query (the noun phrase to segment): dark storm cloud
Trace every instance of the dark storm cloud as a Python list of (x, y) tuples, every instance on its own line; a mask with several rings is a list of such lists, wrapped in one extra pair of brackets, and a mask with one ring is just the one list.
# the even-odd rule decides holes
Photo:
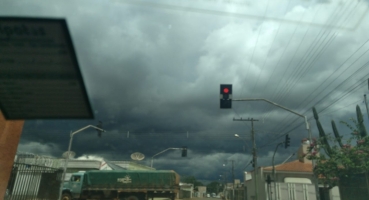
[[(297, 151), (301, 139), (307, 137), (303, 118), (297, 116), (263, 102), (234, 102), (232, 110), (219, 110), (219, 83), (233, 83), (234, 98), (267, 98), (293, 110), (311, 117), (313, 104), (320, 111), (344, 94), (347, 89), (368, 73), (367, 69), (360, 70), (341, 87), (335, 88), (368, 61), (366, 56), (350, 66), (358, 57), (354, 57), (326, 82), (327, 89), (315, 98), (323, 83), (367, 38), (368, 27), (365, 20), (358, 30), (352, 32), (339, 29), (325, 29), (299, 24), (280, 24), (269, 21), (264, 22), (156, 8), (127, 4), (119, 2), (83, 1), (48, 2), (40, 1), (25, 1), (15, 2), (5, 1), (0, 9), (2, 15), (45, 16), (66, 17), (73, 40), (91, 103), (97, 120), (54, 120), (26, 121), (19, 149), (56, 156), (67, 150), (70, 132), (102, 120), (107, 131), (100, 139), (94, 129), (87, 130), (75, 136), (72, 150), (79, 156), (85, 154), (97, 155), (109, 160), (130, 160), (130, 154), (139, 151), (146, 155), (147, 160), (141, 161), (149, 166), (150, 157), (166, 148), (188, 146), (189, 158), (180, 158), (180, 151), (167, 152), (154, 161), (158, 169), (175, 169), (184, 174), (195, 173), (201, 179), (216, 179), (222, 168), (222, 163), (229, 158), (237, 160), (238, 177), (250, 160), (251, 146), (250, 122), (233, 122), (232, 117), (255, 118), (256, 140), (260, 165), (269, 165), (276, 143), (283, 141), (283, 133), (297, 126), (290, 134), (292, 139), (291, 148), (279, 150), (276, 159), (281, 163), (292, 153)], [(319, 9), (334, 10), (337, 0), (327, 4), (294, 5), (287, 9), (287, 14), (282, 11), (270, 14), (296, 20), (306, 13), (303, 20), (312, 20)], [(331, 131), (330, 119), (345, 120), (354, 115), (355, 105), (351, 105), (350, 109), (343, 109), (327, 116), (321, 115), (321, 121), (327, 132)], [(340, 101), (325, 112), (332, 112), (362, 98), (363, 90), (359, 90), (348, 98)], [(319, 23), (334, 24), (340, 21), (327, 21), (332, 12), (319, 12), (316, 18)], [(254, 3), (245, 12), (253, 9), (263, 12), (266, 2)], [(326, 44), (330, 34), (337, 34), (322, 52), (318, 44)], [(314, 120), (310, 120), (313, 136), (318, 136)], [(349, 18), (339, 26), (357, 22), (356, 18)], [(332, 90), (332, 94), (318, 104), (319, 99)], [(246, 139), (248, 143), (234, 137), (235, 132)], [(356, 12), (361, 14), (366, 8), (364, 3)], [(338, 125), (343, 135), (348, 133), (344, 126)]]

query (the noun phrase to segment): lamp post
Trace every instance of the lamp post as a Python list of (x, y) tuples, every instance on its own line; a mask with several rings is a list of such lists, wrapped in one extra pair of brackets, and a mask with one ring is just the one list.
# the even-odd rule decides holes
[(61, 199), (63, 187), (63, 183), (65, 178), (67, 166), (69, 161), (70, 153), (72, 145), (73, 137), (76, 134), (83, 131), (84, 130), (89, 128), (93, 128), (97, 130), (100, 137), (101, 132), (106, 132), (105, 130), (101, 128), (102, 124), (100, 121), (98, 126), (89, 125), (78, 130), (70, 133), (70, 139), (68, 149), (67, 157), (65, 161), (65, 164), (63, 169), (63, 173), (62, 177), (60, 190), (59, 193), (59, 199)]
[[(256, 153), (255, 142), (254, 131), (252, 135), (253, 137), (253, 153), (254, 175), (252, 179), (254, 180), (255, 190), (255, 199), (257, 200), (258, 198), (258, 188), (257, 175), (258, 171), (257, 173), (256, 157)], [(236, 137), (245, 141), (245, 143), (248, 147), (247, 141), (239, 136), (238, 134), (235, 134), (235, 138)]]
[(276, 178), (275, 165), (274, 161), (275, 155), (277, 150), (280, 145), (284, 144), (284, 142), (281, 142), (280, 144), (279, 142), (275, 149), (272, 159), (272, 171), (274, 182), (274, 192), (275, 200), (277, 200), (277, 190), (276, 181), (277, 183)]
[(248, 147), (246, 148), (250, 148), (248, 144), (247, 145), (247, 140), (241, 137), (237, 134), (234, 135), (234, 136), (244, 141), (246, 146)]

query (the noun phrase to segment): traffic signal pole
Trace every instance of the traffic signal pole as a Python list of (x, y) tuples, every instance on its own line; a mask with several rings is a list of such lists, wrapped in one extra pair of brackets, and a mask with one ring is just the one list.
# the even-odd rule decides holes
[[(312, 136), (309, 123), (306, 116), (305, 116), (287, 108), (278, 104), (273, 102), (266, 99), (258, 98), (246, 98), (244, 99), (232, 99), (232, 101), (264, 101), (268, 103), (283, 109), (285, 110), (301, 117), (304, 118), (307, 132), (308, 130), (308, 136), (311, 143), (312, 141)], [(315, 182), (316, 198), (318, 200), (320, 200), (320, 197), (318, 183), (318, 177), (313, 176), (317, 179), (313, 182)], [(312, 160), (312, 166), (314, 170), (315, 164), (315, 160)], [(313, 173), (314, 175), (314, 172)]]
[(277, 181), (276, 177), (275, 164), (274, 160), (275, 156), (277, 150), (280, 145), (284, 144), (284, 142), (281, 142), (280, 144), (279, 142), (275, 149), (272, 159), (272, 171), (274, 182), (274, 194), (275, 198), (273, 199), (277, 200), (277, 187), (276, 185)]
[(253, 143), (253, 155), (254, 173), (254, 178), (253, 176), (255, 187), (255, 200), (258, 200), (258, 193), (257, 176), (257, 160), (256, 145), (254, 129), (254, 125), (253, 122), (256, 121), (260, 121), (252, 118), (250, 119), (245, 119), (239, 118), (241, 119), (233, 119), (233, 121), (251, 121), (251, 126), (252, 124), (251, 131)]

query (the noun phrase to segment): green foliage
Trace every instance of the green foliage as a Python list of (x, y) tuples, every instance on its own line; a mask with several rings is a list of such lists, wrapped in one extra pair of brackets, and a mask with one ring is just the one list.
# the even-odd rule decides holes
[(197, 179), (193, 176), (185, 176), (181, 178), (181, 182), (185, 183), (189, 183), (194, 185), (194, 187), (200, 186), (204, 186), (205, 185), (201, 182), (197, 181)]
[(210, 193), (215, 193), (217, 194), (221, 191), (223, 191), (223, 185), (220, 183), (216, 181), (214, 181), (210, 183), (207, 186), (207, 192)]
[[(314, 169), (314, 173), (319, 177), (320, 182), (324, 184), (325, 186), (332, 187), (337, 185), (340, 177), (349, 177), (355, 174), (360, 174), (365, 172), (369, 172), (369, 139), (363, 134), (361, 134), (360, 130), (364, 130), (360, 127), (361, 125), (354, 119), (350, 119), (351, 123), (341, 121), (341, 123), (346, 125), (351, 131), (351, 136), (341, 145), (337, 145), (337, 142), (343, 142), (341, 141), (337, 141), (337, 136), (335, 139), (331, 136), (330, 140), (336, 143), (331, 149), (331, 152), (328, 159), (325, 155), (318, 156), (318, 152), (322, 149), (326, 149), (327, 141), (326, 141), (328, 137), (320, 138), (318, 140), (314, 140), (310, 147), (308, 149), (309, 155), (308, 153), (307, 158), (311, 160), (315, 160), (317, 164)], [(356, 143), (356, 145), (352, 146), (351, 143)], [(338, 138), (341, 140), (341, 137)]]

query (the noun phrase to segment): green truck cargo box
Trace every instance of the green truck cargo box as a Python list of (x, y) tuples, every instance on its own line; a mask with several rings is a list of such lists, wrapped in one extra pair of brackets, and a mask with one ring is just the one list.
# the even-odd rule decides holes
[(174, 189), (178, 188), (179, 182), (179, 175), (173, 171), (137, 171), (127, 170), (125, 171), (88, 171), (85, 173), (84, 186), (90, 189), (94, 188), (129, 189)]
[(148, 200), (156, 197), (174, 200), (179, 192), (179, 185), (180, 177), (176, 172), (167, 170), (160, 170), (156, 171), (152, 170), (148, 171), (125, 170), (109, 171), (94, 170), (94, 171), (81, 172), (73, 173), (69, 181), (65, 182), (63, 186), (62, 196), (62, 200), (90, 200), (94, 199), (115, 200)]

